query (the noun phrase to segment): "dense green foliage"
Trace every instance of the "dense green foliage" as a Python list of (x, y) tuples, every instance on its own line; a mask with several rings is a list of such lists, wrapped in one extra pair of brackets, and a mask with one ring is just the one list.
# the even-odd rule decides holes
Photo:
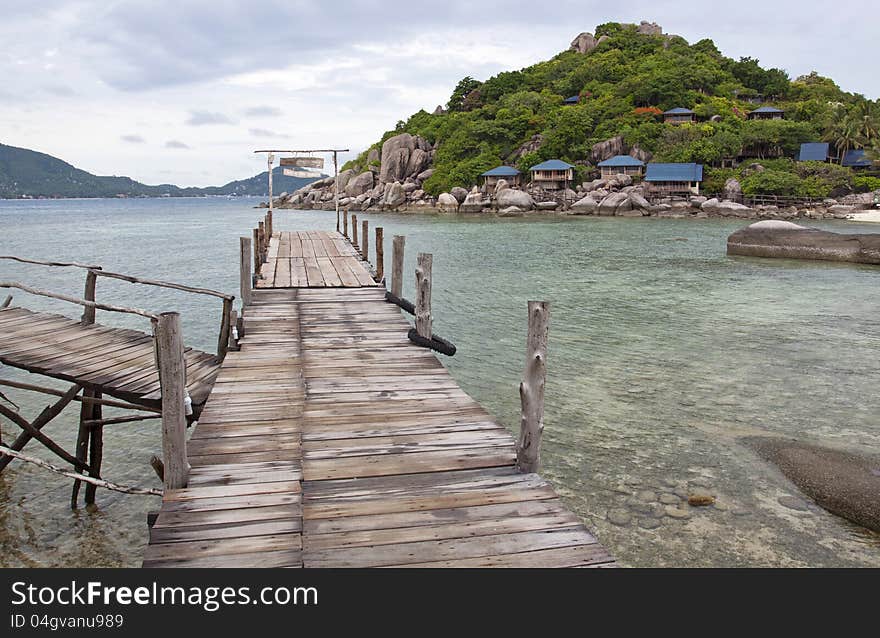
[[(182, 188), (168, 184), (153, 186), (142, 184), (127, 177), (109, 176), (97, 176), (77, 168), (52, 156), (25, 149), (0, 144), (0, 198), (43, 197), (134, 197), (232, 195), (267, 195), (267, 172), (242, 180), (231, 182), (223, 186), (199, 188), (195, 187)], [(291, 192), (314, 180), (283, 176), (280, 166), (273, 171), (273, 187), (277, 193), (284, 191)]]
[[(814, 73), (792, 81), (781, 69), (763, 69), (755, 58), (729, 59), (708, 38), (691, 45), (679, 37), (637, 34), (634, 26), (609, 23), (597, 27), (596, 34), (610, 36), (586, 55), (569, 50), (520, 71), (503, 72), (481, 83), (467, 76), (456, 87), (444, 113), (430, 114), (422, 110), (400, 123), (382, 139), (404, 131), (423, 136), (438, 145), (434, 161), (435, 173), (423, 186), (431, 194), (475, 183), (480, 173), (503, 162), (523, 168), (554, 157), (579, 165), (582, 177), (591, 174), (591, 145), (621, 134), (626, 144), (652, 152), (655, 160), (705, 163), (708, 182), (717, 185), (724, 171), (716, 169), (724, 159), (743, 157), (761, 160), (795, 156), (801, 142), (828, 140), (838, 156), (853, 148), (877, 147), (880, 105), (859, 95), (843, 92), (835, 83)], [(839, 174), (805, 174), (792, 162), (785, 162), (763, 175), (748, 176), (748, 188), (754, 192), (782, 192), (803, 195), (854, 187), (849, 169), (842, 186)], [(699, 123), (678, 126), (664, 125), (661, 112), (678, 106), (696, 111)], [(785, 110), (784, 120), (749, 120), (746, 115), (763, 102)], [(521, 156), (517, 150), (538, 133), (545, 139), (538, 151)], [(581, 95), (579, 105), (562, 105), (565, 96)], [(365, 155), (348, 166), (365, 169)]]

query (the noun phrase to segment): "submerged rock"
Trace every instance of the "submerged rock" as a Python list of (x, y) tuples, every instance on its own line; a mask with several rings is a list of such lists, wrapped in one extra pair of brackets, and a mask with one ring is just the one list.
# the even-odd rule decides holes
[(872, 264), (880, 265), (880, 234), (841, 234), (810, 228), (779, 220), (768, 220), (752, 224), (731, 234), (727, 241), (727, 253), (733, 255), (824, 260)]

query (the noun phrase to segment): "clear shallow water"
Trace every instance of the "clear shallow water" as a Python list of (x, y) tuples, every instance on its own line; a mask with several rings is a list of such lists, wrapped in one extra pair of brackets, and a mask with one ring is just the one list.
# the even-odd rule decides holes
[[(383, 225), (390, 260), (390, 236), (407, 235), (407, 272), (413, 272), (417, 251), (433, 252), (435, 330), (456, 343), (460, 353), (443, 361), (463, 387), (514, 431), (518, 426), (518, 384), (523, 364), (527, 299), (549, 299), (552, 316), (545, 417), (544, 472), (569, 504), (626, 565), (880, 565), (879, 540), (812, 505), (802, 512), (779, 504), (779, 497), (800, 495), (784, 477), (738, 441), (742, 435), (773, 434), (880, 454), (879, 400), (873, 390), (880, 375), (880, 339), (875, 332), (879, 270), (866, 266), (726, 257), (725, 239), (742, 221), (575, 218), (509, 219), (369, 214), (370, 226)], [(118, 271), (237, 291), (237, 236), (248, 233), (264, 211), (251, 209), (256, 199), (0, 202), (0, 253), (94, 262)], [(137, 565), (146, 539), (145, 512), (158, 506), (155, 498), (100, 493), (97, 511), (69, 511), (69, 481), (15, 463), (0, 476), (0, 565)], [(97, 298), (154, 310), (180, 309), (188, 344), (205, 349), (215, 348), (220, 306), (212, 299), (100, 280)], [(105, 477), (131, 485), (158, 485), (146, 461), (162, 447), (156, 426), (109, 425), (105, 437)], [(702, 486), (718, 495), (718, 507), (696, 509), (688, 520), (652, 516), (644, 492), (682, 494)], [(44, 288), (80, 295), (83, 275), (77, 271), (0, 263), (0, 277), (40, 284)], [(275, 226), (282, 229), (334, 229), (334, 213), (277, 211)], [(68, 446), (75, 437), (75, 409), (48, 430)], [(7, 392), (30, 416), (48, 402), (28, 394)], [(15, 301), (72, 315), (71, 307), (20, 294)], [(878, 232), (877, 226), (825, 222), (814, 225), (851, 232)], [(28, 376), (0, 367), (2, 376)], [(127, 325), (144, 328), (135, 317)]]

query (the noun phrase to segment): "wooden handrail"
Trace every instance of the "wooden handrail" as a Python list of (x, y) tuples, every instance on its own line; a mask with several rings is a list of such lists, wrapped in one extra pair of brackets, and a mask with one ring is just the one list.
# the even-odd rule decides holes
[(235, 296), (209, 289), (193, 287), (181, 284), (141, 278), (108, 271), (91, 267), (89, 270), (99, 277), (106, 277), (125, 281), (133, 283), (168, 288), (196, 294), (200, 294), (212, 296), (228, 300), (234, 300)]
[(88, 308), (92, 308), (115, 312), (139, 315), (152, 320), (150, 321), (158, 321), (158, 315), (150, 313), (140, 309), (109, 305), (85, 300), (60, 294), (33, 288), (17, 282), (0, 281), (0, 288), (15, 288), (35, 295), (42, 296), (80, 305)]
[(0, 259), (12, 260), (24, 263), (56, 267), (76, 267), (86, 269), (100, 269), (100, 266), (83, 264), (76, 262), (57, 262), (37, 260), (30, 259), (9, 255), (0, 255)]

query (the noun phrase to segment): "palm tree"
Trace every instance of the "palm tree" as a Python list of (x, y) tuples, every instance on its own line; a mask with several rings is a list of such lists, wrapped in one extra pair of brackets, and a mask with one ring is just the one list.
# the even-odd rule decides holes
[(863, 139), (860, 129), (860, 122), (857, 118), (847, 115), (835, 120), (827, 130), (823, 139), (833, 144), (838, 153), (838, 162), (842, 164), (844, 157), (849, 150), (856, 148), (860, 148), (864, 146)]
[(876, 110), (871, 103), (866, 100), (860, 103), (854, 110), (853, 116), (857, 122), (858, 126), (858, 133), (862, 140), (862, 146), (868, 146), (880, 136), (880, 125), (877, 118)]

